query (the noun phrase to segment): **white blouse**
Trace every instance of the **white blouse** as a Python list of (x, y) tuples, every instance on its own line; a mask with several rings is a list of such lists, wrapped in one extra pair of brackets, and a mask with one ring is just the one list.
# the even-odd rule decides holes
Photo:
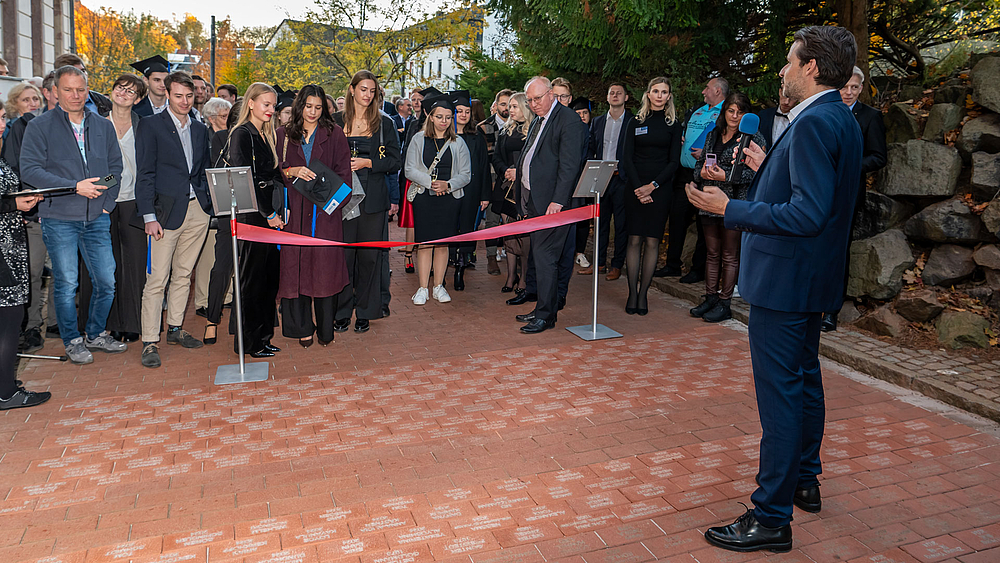
[(136, 159), (134, 128), (130, 127), (124, 136), (118, 140), (123, 160), (123, 170), (120, 185), (120, 190), (116, 202), (130, 201), (135, 199), (135, 190), (137, 166)]

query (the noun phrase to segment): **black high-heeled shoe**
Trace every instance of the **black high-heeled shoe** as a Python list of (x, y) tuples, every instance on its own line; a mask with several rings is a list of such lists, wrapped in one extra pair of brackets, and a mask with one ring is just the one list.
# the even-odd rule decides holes
[[(213, 345), (217, 343), (217, 331), (218, 325), (213, 323), (209, 323), (206, 325), (205, 336), (203, 339), (204, 345)], [(207, 337), (207, 333), (209, 328), (216, 328), (216, 336), (210, 337), (212, 338)]]
[(412, 257), (412, 252), (404, 254), (406, 262), (405, 263), (405, 273), (414, 273), (415, 269)]

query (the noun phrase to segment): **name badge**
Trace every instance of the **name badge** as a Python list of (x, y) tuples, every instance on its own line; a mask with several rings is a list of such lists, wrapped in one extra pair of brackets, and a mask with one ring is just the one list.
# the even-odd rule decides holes
[(642, 135), (647, 134), (648, 128), (649, 127), (643, 126), (645, 127), (636, 128), (635, 131), (635, 135)]

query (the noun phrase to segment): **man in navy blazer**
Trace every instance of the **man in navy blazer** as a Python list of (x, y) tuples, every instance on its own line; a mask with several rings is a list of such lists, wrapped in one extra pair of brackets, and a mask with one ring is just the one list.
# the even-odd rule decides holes
[(182, 71), (177, 71), (166, 76), (168, 106), (165, 111), (141, 120), (137, 128), (136, 139), (137, 176), (135, 190), (137, 211), (145, 225), (145, 231), (150, 237), (150, 266), (143, 292), (141, 314), (143, 348), (142, 364), (147, 367), (160, 367), (158, 347), (164, 293), (169, 279), (167, 310), (167, 344), (179, 344), (186, 348), (197, 348), (204, 345), (181, 328), (190, 289), (191, 275), (208, 232), (211, 206), (205, 170), (210, 164), (208, 127), (189, 116), (194, 102), (194, 83), (190, 75)]
[[(610, 238), (611, 218), (614, 217), (615, 235), (615, 248), (606, 279), (614, 280), (619, 278), (624, 265), (627, 240), (624, 200), (626, 188), (623, 167), (619, 166), (601, 200), (601, 222), (598, 237), (599, 254), (597, 268), (608, 266), (607, 253)], [(595, 117), (591, 125), (589, 157), (602, 160), (619, 160), (623, 153), (625, 135), (621, 132), (626, 131), (633, 114), (624, 107), (629, 98), (623, 83), (613, 83), (608, 86), (607, 99), (609, 106), (608, 113)]]
[(709, 529), (705, 535), (710, 544), (736, 551), (770, 550), (783, 552), (792, 549), (792, 505), (813, 513), (821, 509), (818, 479), (825, 410), (818, 350), (822, 312), (839, 308), (843, 298), (843, 267), (861, 171), (862, 137), (857, 122), (837, 92), (850, 79), (856, 55), (855, 37), (842, 27), (806, 27), (796, 33), (782, 72), (785, 94), (799, 103), (791, 110), (789, 127), (764, 158), (750, 188), (749, 201), (729, 201), (717, 187), (705, 187), (702, 193), (691, 183), (685, 188), (693, 205), (724, 216), (725, 227), (744, 231), (739, 285), (742, 296), (750, 303), (749, 338), (758, 409), (762, 427), (758, 487), (751, 497), (755, 507), (729, 525)]

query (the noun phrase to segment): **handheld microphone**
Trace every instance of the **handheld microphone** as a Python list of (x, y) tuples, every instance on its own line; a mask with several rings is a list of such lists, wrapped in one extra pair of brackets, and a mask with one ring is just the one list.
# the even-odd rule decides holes
[(730, 182), (735, 182), (742, 178), (745, 166), (745, 160), (746, 156), (743, 150), (748, 147), (754, 136), (758, 131), (760, 121), (758, 115), (751, 113), (746, 113), (741, 118), (738, 130), (741, 135), (740, 141), (736, 150), (736, 163), (733, 168), (730, 177)]

